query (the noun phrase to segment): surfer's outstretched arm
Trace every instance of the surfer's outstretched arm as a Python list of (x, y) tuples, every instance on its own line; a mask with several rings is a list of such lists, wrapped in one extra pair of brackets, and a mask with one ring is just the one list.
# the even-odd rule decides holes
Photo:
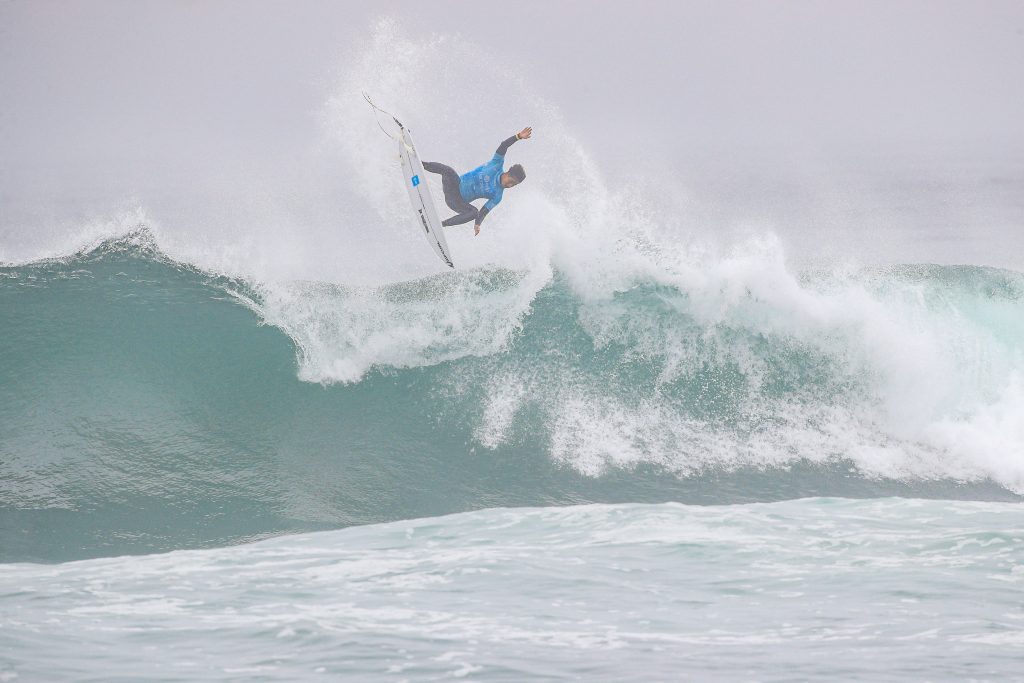
[(476, 217), (474, 228), (474, 235), (478, 235), (483, 221), (487, 214), (488, 214), (495, 204), (491, 200), (478, 210)]
[[(509, 147), (520, 139), (528, 139), (532, 134), (532, 127), (527, 127), (518, 133), (502, 142), (498, 147), (491, 163), (503, 164), (503, 158)], [(516, 164), (509, 171), (501, 174), (499, 181), (504, 188), (514, 187), (526, 177), (521, 165)], [(497, 204), (501, 199), (501, 195), (492, 198), (477, 212), (474, 228), (474, 235), (479, 235), (482, 222), (487, 215)]]
[(504, 157), (509, 147), (517, 141), (521, 139), (528, 139), (532, 133), (532, 127), (527, 127), (513, 136), (503, 141), (498, 147), (495, 155)]

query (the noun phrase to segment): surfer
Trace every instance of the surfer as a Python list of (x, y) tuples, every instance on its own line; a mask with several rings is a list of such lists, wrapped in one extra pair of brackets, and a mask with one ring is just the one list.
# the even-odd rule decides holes
[[(503, 170), (504, 156), (510, 146), (519, 140), (531, 138), (532, 127), (527, 127), (500, 144), (491, 160), (460, 177), (451, 167), (435, 162), (423, 162), (423, 168), (427, 171), (441, 175), (445, 202), (457, 214), (442, 222), (445, 227), (463, 224), (475, 219), (474, 235), (478, 235), (484, 218), (501, 201), (504, 190), (516, 186), (525, 179), (525, 172), (521, 164), (515, 164), (507, 171)], [(480, 199), (488, 200), (479, 210), (469, 202)]]

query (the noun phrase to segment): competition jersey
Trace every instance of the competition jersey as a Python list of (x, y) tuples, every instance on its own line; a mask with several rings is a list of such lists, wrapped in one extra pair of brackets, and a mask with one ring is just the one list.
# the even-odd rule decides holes
[(504, 189), (500, 182), (500, 177), (503, 172), (504, 155), (496, 153), (488, 162), (460, 176), (460, 193), (467, 202), (479, 199), (488, 199), (483, 208), (490, 211), (501, 201)]

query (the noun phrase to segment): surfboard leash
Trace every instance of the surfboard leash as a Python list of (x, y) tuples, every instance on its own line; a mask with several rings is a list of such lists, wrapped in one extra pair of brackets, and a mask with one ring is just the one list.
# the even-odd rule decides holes
[(374, 111), (375, 120), (377, 123), (379, 128), (390, 138), (397, 141), (395, 137), (386, 130), (380, 122), (377, 113), (377, 111), (391, 117), (400, 129), (404, 130), (404, 126), (394, 115), (379, 107), (374, 103), (366, 92), (361, 93), (364, 98)]

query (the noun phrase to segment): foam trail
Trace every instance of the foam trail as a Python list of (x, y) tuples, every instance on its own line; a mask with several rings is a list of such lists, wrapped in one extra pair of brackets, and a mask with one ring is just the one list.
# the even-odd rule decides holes
[[(286, 537), (235, 547), (43, 566), (0, 565), (0, 605), (11, 618), (0, 633), (0, 677), (72, 681), (99, 671), (104, 677), (145, 678), (155, 670), (172, 671), (176, 680), (297, 680), (325, 674), (336, 680), (473, 678), (482, 681), (587, 679), (597, 670), (610, 679), (633, 679), (640, 670), (653, 679), (707, 678), (709, 672), (730, 680), (764, 670), (764, 680), (899, 679), (910, 669), (931, 680), (964, 680), (982, 671), (999, 678), (1012, 678), (1020, 666), (1023, 529), (1019, 505), (895, 499), (864, 501), (815, 498), (769, 504), (723, 506), (635, 505), (493, 510)], [(850, 647), (870, 655), (849, 659)], [(937, 611), (956, 618), (935, 620)], [(125, 633), (136, 647), (124, 647)]]

